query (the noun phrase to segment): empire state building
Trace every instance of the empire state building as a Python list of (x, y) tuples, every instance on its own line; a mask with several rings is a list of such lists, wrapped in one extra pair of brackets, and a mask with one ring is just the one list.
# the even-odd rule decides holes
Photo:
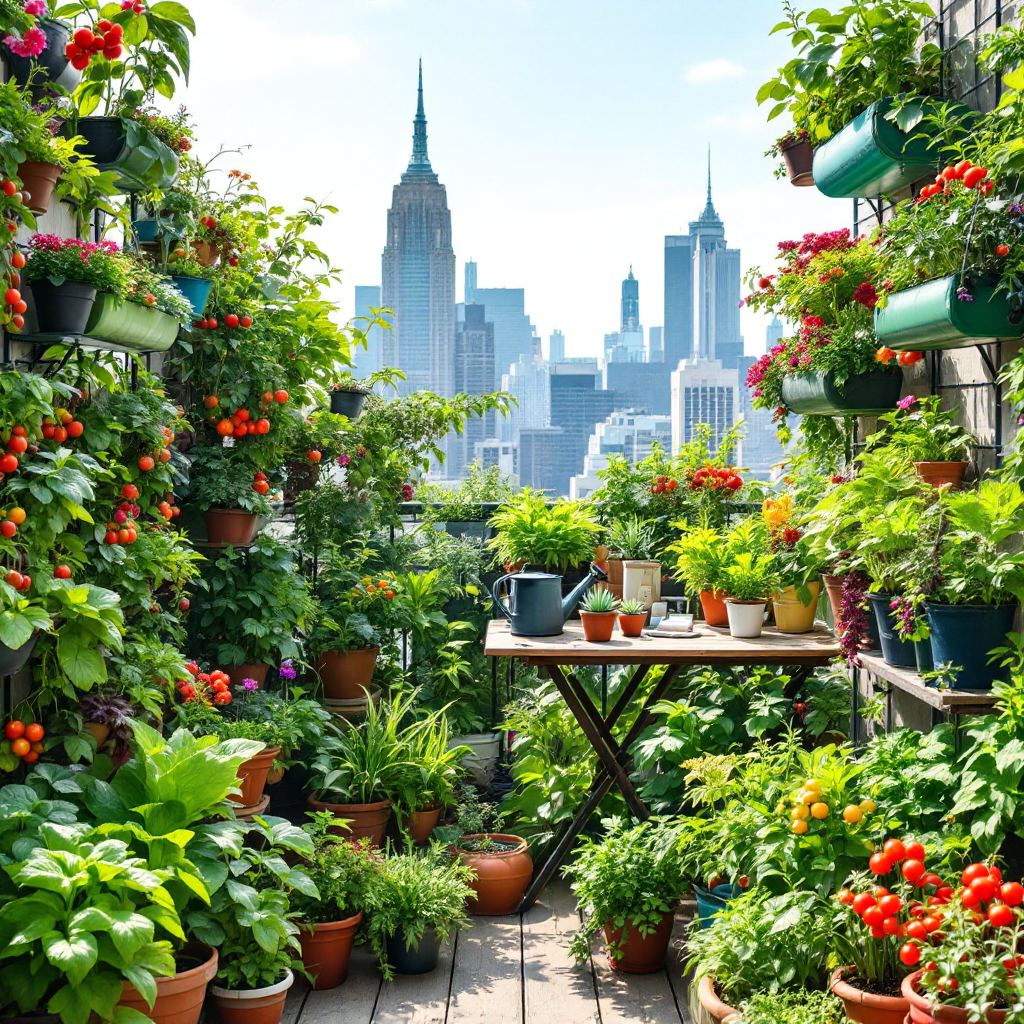
[(393, 329), (383, 334), (383, 365), (399, 367), (408, 377), (399, 390), (403, 394), (425, 389), (450, 398), (454, 390), (455, 300), (455, 255), (452, 248), (451, 221), (445, 190), (431, 166), (427, 150), (427, 124), (424, 110), (421, 60), (419, 72), (418, 105), (414, 121), (413, 150), (408, 167), (393, 190), (392, 204), (387, 217), (387, 240), (382, 259), (382, 305), (394, 311)]

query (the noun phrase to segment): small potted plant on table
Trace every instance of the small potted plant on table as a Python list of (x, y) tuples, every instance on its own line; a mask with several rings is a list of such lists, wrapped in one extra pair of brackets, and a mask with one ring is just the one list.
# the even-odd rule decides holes
[(621, 633), (627, 637), (640, 637), (647, 619), (647, 609), (641, 601), (634, 599), (627, 599), (622, 602), (618, 609), (618, 622)]
[(654, 602), (661, 600), (661, 562), (650, 560), (654, 541), (652, 525), (638, 516), (633, 516), (613, 525), (609, 536), (611, 548), (623, 562), (622, 597), (627, 600), (640, 600), (647, 611)]
[(590, 590), (580, 604), (580, 613), (585, 637), (588, 642), (606, 642), (611, 640), (618, 614), (619, 601), (605, 587), (598, 587)]
[(730, 634), (737, 638), (755, 638), (761, 635), (765, 609), (768, 597), (777, 583), (777, 577), (768, 557), (752, 551), (744, 551), (735, 555), (731, 563), (725, 567), (725, 589), (729, 595), (725, 600), (728, 617)]
[(372, 948), (379, 958), (382, 972), (386, 980), (392, 980), (395, 973), (418, 975), (436, 969), (441, 945), (448, 940), (455, 930), (469, 924), (465, 904), (476, 896), (470, 885), (473, 871), (457, 860), (442, 855), (405, 854), (388, 858), (383, 863), (370, 888), (367, 898), (369, 914), (367, 928)]
[(666, 827), (646, 822), (632, 828), (616, 827), (599, 841), (584, 839), (577, 849), (575, 862), (564, 870), (573, 878), (573, 888), (584, 914), (584, 925), (573, 937), (570, 951), (581, 964), (590, 958), (590, 938), (603, 927), (611, 968), (627, 973), (651, 973), (663, 968), (673, 928), (675, 907), (688, 887), (683, 877), (676, 839)]
[(694, 528), (686, 531), (667, 548), (676, 557), (675, 576), (684, 581), (688, 591), (698, 596), (705, 623), (710, 626), (724, 626), (728, 624), (728, 615), (724, 601), (726, 594), (723, 588), (724, 572), (729, 556), (729, 549), (724, 536), (714, 529), (706, 528)]
[(793, 500), (788, 494), (777, 498), (768, 498), (763, 502), (762, 515), (767, 528), (773, 568), (782, 585), (773, 593), (773, 609), (777, 628), (784, 633), (805, 633), (813, 630), (821, 585), (817, 578), (818, 564), (809, 551), (801, 533), (793, 521)]

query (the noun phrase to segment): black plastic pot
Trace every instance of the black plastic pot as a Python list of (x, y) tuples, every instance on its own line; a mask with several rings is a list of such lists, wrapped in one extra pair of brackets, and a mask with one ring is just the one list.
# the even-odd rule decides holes
[(41, 19), (37, 24), (43, 30), (47, 40), (47, 46), (37, 58), (28, 58), (15, 55), (5, 46), (0, 43), (0, 54), (9, 70), (9, 77), (20, 85), (26, 85), (34, 68), (38, 69), (35, 74), (31, 91), (34, 98), (38, 98), (53, 83), (72, 93), (81, 80), (82, 72), (72, 67), (65, 53), (65, 49), (71, 37), (71, 28), (62, 22)]
[(914, 646), (916, 662), (916, 667), (919, 674), (933, 671), (934, 665), (931, 648), (931, 644), (929, 639), (914, 641)]
[(21, 670), (29, 660), (39, 637), (38, 631), (27, 643), (16, 649), (10, 648), (0, 642), (0, 677), (12, 675)]
[(947, 664), (958, 670), (954, 676), (954, 685), (956, 689), (988, 691), (996, 680), (1007, 680), (1008, 670), (999, 666), (998, 661), (989, 664), (990, 651), (1006, 645), (1008, 633), (1012, 630), (1017, 609), (1017, 602), (999, 605), (971, 606), (945, 605), (926, 603), (926, 614), (930, 629), (930, 641), (932, 656), (935, 666)]
[(126, 135), (122, 119), (118, 117), (102, 116), (91, 116), (80, 118), (77, 133), (87, 140), (83, 151), (99, 165), (110, 165), (118, 161), (126, 148)]
[(877, 626), (884, 663), (897, 667), (916, 668), (917, 664), (913, 642), (900, 639), (896, 626), (895, 616), (890, 608), (892, 595), (873, 593), (868, 592), (867, 597), (871, 604)]
[(32, 281), (31, 288), (37, 324), (37, 332), (41, 334), (57, 334), (80, 335), (85, 333), (96, 297), (96, 289), (80, 282), (67, 281), (56, 287), (47, 279)]
[(366, 398), (370, 393), (368, 389), (360, 388), (337, 389), (331, 392), (331, 412), (336, 415), (343, 415), (352, 420), (356, 420), (361, 414)]
[(411, 950), (407, 949), (404, 932), (400, 930), (387, 940), (386, 947), (388, 961), (397, 973), (408, 975), (419, 975), (428, 973), (437, 968), (441, 942), (439, 934), (434, 926), (428, 926), (424, 932), (417, 947)]

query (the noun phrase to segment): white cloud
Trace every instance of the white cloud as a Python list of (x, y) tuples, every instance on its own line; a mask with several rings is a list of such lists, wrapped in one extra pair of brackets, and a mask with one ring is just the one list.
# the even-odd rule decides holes
[(742, 77), (745, 73), (745, 69), (733, 61), (723, 58), (718, 58), (700, 62), (690, 66), (684, 74), (684, 80), (690, 83), (705, 83), (721, 81)]

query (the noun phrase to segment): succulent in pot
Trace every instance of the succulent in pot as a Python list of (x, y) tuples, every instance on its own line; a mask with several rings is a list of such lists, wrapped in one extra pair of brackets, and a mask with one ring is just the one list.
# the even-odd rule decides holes
[(621, 602), (618, 611), (618, 621), (620, 630), (625, 637), (639, 637), (646, 622), (647, 610), (643, 603), (635, 599), (628, 599)]
[(588, 642), (606, 642), (611, 640), (617, 618), (619, 602), (606, 587), (595, 587), (588, 592), (580, 604), (580, 613), (585, 637)]
[(646, 610), (654, 603), (660, 600), (662, 567), (660, 562), (651, 558), (654, 541), (653, 525), (638, 516), (633, 516), (614, 524), (610, 532), (611, 546), (618, 554), (622, 562), (623, 577), (622, 584), (622, 597), (626, 599), (642, 599)]

